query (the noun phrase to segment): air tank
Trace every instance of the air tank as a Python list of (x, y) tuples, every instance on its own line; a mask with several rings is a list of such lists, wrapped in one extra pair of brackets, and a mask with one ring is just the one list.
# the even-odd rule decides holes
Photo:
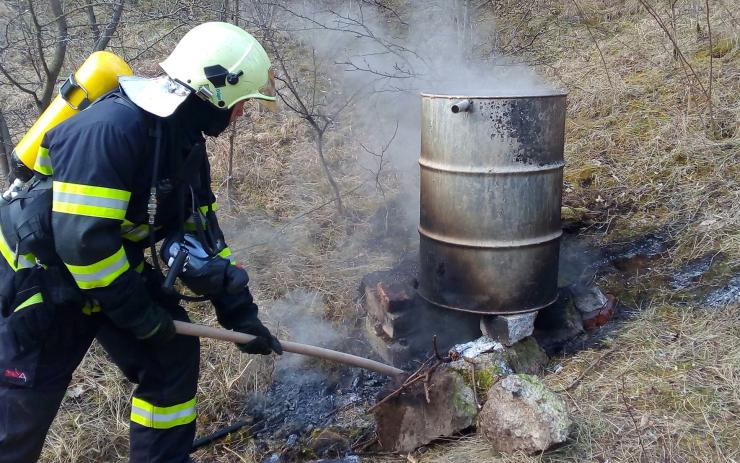
[(562, 232), (560, 223), (566, 94), (548, 91), (531, 95), (481, 96), (422, 94), (420, 177), (420, 212), (419, 295), (430, 302), (446, 309), (491, 315), (525, 313), (543, 308), (556, 301), (559, 247)]
[(23, 137), (13, 151), (11, 157), (11, 164), (15, 176), (25, 181), (31, 177), (37, 154), (45, 133), (61, 122), (76, 114), (101, 96), (117, 87), (118, 83), (118, 77), (132, 75), (133, 71), (123, 59), (108, 51), (96, 51), (91, 54), (75, 72), (70, 75), (60, 88), (59, 93)]

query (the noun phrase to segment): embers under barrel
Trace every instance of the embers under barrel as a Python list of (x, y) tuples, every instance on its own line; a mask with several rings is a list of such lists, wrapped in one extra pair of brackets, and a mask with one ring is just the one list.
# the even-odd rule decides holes
[[(534, 311), (551, 304), (556, 299), (559, 246), (561, 231), (560, 216), (566, 98), (564, 94), (544, 94), (532, 96), (501, 96), (481, 97), (422, 94), (421, 174), (420, 245), (419, 295), (436, 305), (456, 310), (488, 314), (508, 314)], [(453, 112), (452, 108), (461, 101), (470, 102), (464, 111)]]

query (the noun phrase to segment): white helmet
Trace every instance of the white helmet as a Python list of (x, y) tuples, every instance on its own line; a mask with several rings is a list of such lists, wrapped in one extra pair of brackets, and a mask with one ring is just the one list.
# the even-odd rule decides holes
[(275, 110), (275, 99), (274, 79), (270, 68), (271, 63), (264, 49), (254, 37), (237, 26), (222, 22), (208, 22), (195, 27), (185, 34), (172, 52), (160, 65), (167, 75), (153, 79), (137, 77), (119, 77), (119, 83), (129, 98), (144, 110), (161, 117), (170, 116), (191, 92), (220, 109), (229, 109), (239, 102), (248, 99), (258, 99), (270, 109)]
[(209, 22), (197, 26), (186, 33), (169, 56), (160, 65), (169, 77), (188, 87), (204, 100), (208, 101), (218, 108), (229, 109), (240, 101), (252, 98), (267, 101), (275, 101), (274, 82), (270, 69), (271, 63), (264, 49), (254, 37), (239, 27), (225, 22)]

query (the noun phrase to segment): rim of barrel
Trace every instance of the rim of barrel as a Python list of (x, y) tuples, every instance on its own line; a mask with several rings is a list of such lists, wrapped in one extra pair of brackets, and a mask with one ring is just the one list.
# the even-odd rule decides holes
[(556, 303), (560, 296), (560, 291), (558, 288), (555, 293), (555, 297), (550, 301), (541, 305), (530, 308), (512, 311), (484, 311), (480, 310), (463, 308), (449, 305), (436, 301), (424, 294), (421, 290), (424, 287), (420, 286), (417, 290), (418, 295), (427, 302), (435, 306), (448, 310), (473, 314), (484, 315), (516, 315), (536, 312), (544, 309)]
[(446, 99), (454, 99), (458, 100), (471, 99), (513, 99), (536, 98), (561, 97), (567, 97), (568, 93), (560, 91), (553, 90), (546, 93), (545, 92), (537, 94), (533, 91), (532, 94), (515, 94), (513, 93), (509, 95), (475, 95), (453, 94), (445, 94), (421, 92), (420, 94), (422, 97)]

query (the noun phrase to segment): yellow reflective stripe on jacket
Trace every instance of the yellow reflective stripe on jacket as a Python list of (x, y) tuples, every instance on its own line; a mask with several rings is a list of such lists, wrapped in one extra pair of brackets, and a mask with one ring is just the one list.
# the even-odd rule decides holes
[(24, 301), (15, 308), (13, 312), (17, 312), (23, 309), (33, 305), (43, 303), (43, 297), (40, 292), (33, 295)]
[(44, 175), (51, 176), (53, 171), (51, 161), (49, 155), (48, 149), (42, 146), (40, 146), (38, 150), (33, 169), (38, 172)]
[(149, 225), (147, 224), (136, 225), (124, 219), (124, 222), (121, 226), (121, 236), (129, 241), (136, 242), (142, 241), (148, 237), (149, 231)]
[(64, 263), (81, 289), (89, 289), (108, 286), (119, 276), (129, 269), (129, 262), (122, 246), (116, 253), (96, 263), (88, 265), (73, 265)]
[(190, 423), (196, 419), (196, 399), (194, 398), (184, 403), (166, 407), (158, 407), (142, 399), (132, 397), (131, 421), (143, 426), (156, 429), (166, 429)]
[[(208, 212), (209, 205), (197, 207), (200, 214), (200, 220), (202, 229), (206, 229), (208, 225), (206, 221), (206, 216)], [(192, 214), (186, 219), (184, 226), (186, 231), (196, 231), (195, 221)], [(218, 211), (218, 204), (214, 202), (210, 206), (212, 211)]]
[[(206, 215), (208, 211), (209, 207), (209, 205), (203, 205), (205, 206), (200, 206), (198, 209), (201, 214)], [(218, 204), (214, 202), (210, 206), (212, 210), (212, 211), (216, 212), (218, 209)]]
[(228, 259), (231, 263), (233, 265), (237, 264), (235, 259), (232, 255), (232, 253), (229, 247), (227, 246), (217, 253), (220, 257)]
[(87, 301), (83, 307), (82, 308), (82, 313), (89, 316), (95, 313), (97, 313), (102, 312), (102, 308), (97, 301)]
[(35, 266), (35, 256), (30, 253), (16, 256), (15, 252), (11, 250), (4, 238), (1, 232), (0, 234), (0, 252), (10, 267), (15, 271), (24, 268), (31, 268)]
[(131, 193), (127, 191), (110, 188), (54, 181), (53, 186), (53, 196), (52, 211), (94, 217), (124, 220)]

